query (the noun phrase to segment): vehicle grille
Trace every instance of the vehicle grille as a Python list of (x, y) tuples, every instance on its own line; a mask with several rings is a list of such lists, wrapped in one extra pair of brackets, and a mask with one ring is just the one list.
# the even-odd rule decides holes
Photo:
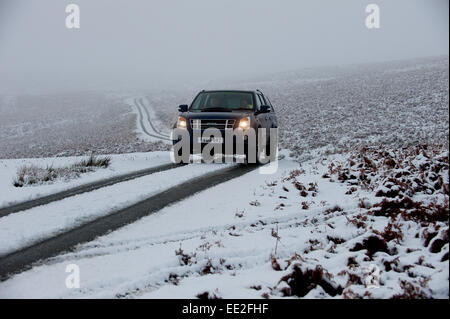
[(220, 130), (224, 130), (226, 128), (233, 128), (235, 123), (235, 119), (201, 119), (203, 120), (197, 119), (192, 119), (191, 122), (191, 127), (194, 129), (199, 129), (204, 130), (210, 128), (216, 128)]

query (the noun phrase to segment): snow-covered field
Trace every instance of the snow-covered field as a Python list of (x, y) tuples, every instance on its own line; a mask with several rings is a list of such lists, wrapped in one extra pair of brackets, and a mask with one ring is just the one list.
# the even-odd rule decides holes
[[(261, 88), (271, 99), (278, 114), (282, 157), (275, 175), (262, 175), (256, 170), (196, 194), (127, 226), (79, 246), (72, 252), (56, 256), (0, 283), (0, 298), (28, 297), (105, 298), (449, 298), (449, 145), (448, 56), (416, 60), (332, 68), (306, 69), (271, 76), (210, 83), (203, 88)], [(200, 88), (151, 92), (146, 95), (88, 95), (79, 105), (69, 97), (3, 97), (0, 108), (8, 116), (0, 118), (0, 158), (44, 157), (40, 158), (0, 160), (0, 207), (19, 201), (37, 197), (100, 179), (169, 162), (168, 151), (112, 155), (111, 165), (70, 180), (16, 188), (12, 182), (18, 168), (26, 164), (63, 166), (78, 161), (80, 157), (51, 157), (58, 155), (82, 155), (92, 152), (104, 154), (164, 149), (167, 145), (144, 135), (166, 133), (176, 115), (177, 105), (189, 103)], [(0, 218), (0, 255), (16, 250), (137, 202), (189, 179), (224, 167), (224, 165), (187, 165), (124, 182)], [(68, 289), (66, 266), (77, 264), (80, 270), (81, 288)], [(139, 126), (139, 112), (133, 98), (139, 98), (156, 121)], [(69, 117), (59, 105), (62, 100), (74, 106)], [(12, 112), (12, 105), (21, 106), (19, 114)]]
[(166, 146), (156, 143), (147, 142), (139, 139), (135, 131), (137, 116), (130, 105), (125, 104), (125, 96), (111, 93), (82, 92), (41, 95), (0, 96), (0, 158), (29, 158), (59, 156), (72, 156), (85, 155), (93, 152), (97, 154), (116, 154), (134, 152), (144, 152), (158, 150), (167, 150)]
[(172, 92), (154, 92), (149, 98), (157, 113), (168, 125), (173, 124), (178, 104), (189, 104), (200, 89), (261, 89), (271, 100), (275, 107), (279, 121), (280, 133), (279, 137), (282, 147), (292, 151), (292, 155), (302, 160), (314, 157), (318, 150), (324, 154), (346, 151), (366, 145), (378, 144), (399, 147), (421, 143), (439, 143), (448, 140), (449, 132), (449, 63), (448, 56), (371, 64), (303, 69), (294, 71), (244, 79), (234, 79), (211, 82), (200, 88), (195, 88)]
[(131, 99), (137, 97), (141, 98), (152, 116), (156, 114), (156, 126), (163, 134), (168, 134), (168, 128), (173, 125), (179, 104), (189, 104), (201, 89), (233, 88), (238, 89), (262, 89), (271, 99), (276, 109), (280, 125), (280, 142), (283, 147), (291, 150), (294, 155), (301, 159), (311, 158), (310, 152), (319, 149), (325, 152), (347, 151), (362, 145), (378, 143), (385, 145), (402, 146), (418, 143), (440, 142), (447, 139), (449, 133), (448, 100), (449, 61), (447, 56), (371, 64), (303, 69), (293, 71), (249, 78), (225, 79), (205, 83), (203, 87), (175, 88), (157, 91), (150, 91), (145, 94), (80, 92), (42, 95), (10, 96), (0, 96), (0, 158), (42, 157), (84, 155), (88, 153), (105, 154), (167, 150), (167, 145), (144, 137), (138, 125), (139, 115)]
[[(89, 243), (79, 246), (76, 251), (56, 257), (0, 284), (0, 297), (35, 297), (168, 298), (270, 298), (293, 297), (320, 298), (448, 298), (449, 289), (448, 232), (448, 152), (441, 148), (421, 147), (402, 150), (373, 150), (319, 158), (300, 164), (288, 158), (281, 160), (278, 172), (271, 176), (258, 174), (257, 170), (207, 190)], [(77, 264), (80, 270), (80, 289), (66, 289), (66, 266), (70, 264)]]

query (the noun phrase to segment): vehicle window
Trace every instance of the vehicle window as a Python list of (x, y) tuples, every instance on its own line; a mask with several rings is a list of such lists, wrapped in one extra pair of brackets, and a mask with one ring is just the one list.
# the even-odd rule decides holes
[(261, 101), (262, 105), (268, 105), (265, 99), (264, 100), (264, 96), (261, 94), (259, 94)]
[(255, 103), (256, 101), (256, 106), (257, 110), (259, 110), (261, 105), (261, 101), (258, 95), (257, 93), (256, 96), (258, 96), (255, 100), (256, 100)]
[(257, 94), (259, 100), (260, 106), (263, 105), (265, 105), (265, 102), (261, 95), (262, 94)]
[(192, 104), (190, 110), (195, 111), (204, 111), (209, 110), (214, 111), (218, 111), (225, 110), (223, 111), (242, 110), (253, 110), (254, 106), (253, 95), (249, 92), (237, 92), (218, 91), (214, 92), (203, 92), (198, 95)]
[(258, 94), (259, 100), (260, 98), (261, 105), (265, 105), (269, 106), (270, 113), (271, 111), (272, 113), (273, 109), (272, 105), (271, 105), (269, 100), (264, 95), (260, 94)]
[(270, 107), (272, 113), (273, 111), (274, 113), (274, 109), (272, 104), (271, 103), (271, 102), (267, 96), (265, 96), (266, 101)]

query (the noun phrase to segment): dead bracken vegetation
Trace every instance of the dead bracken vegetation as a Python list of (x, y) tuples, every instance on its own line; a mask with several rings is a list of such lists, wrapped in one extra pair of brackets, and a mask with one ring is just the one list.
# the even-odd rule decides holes
[(344, 163), (338, 162), (332, 162), (329, 166), (329, 175), (334, 176), (337, 180), (350, 186), (358, 186), (363, 189), (374, 191), (377, 197), (400, 198), (407, 196), (411, 197), (418, 193), (422, 193), (426, 195), (431, 195), (437, 193), (448, 194), (449, 190), (448, 182), (445, 183), (446, 173), (449, 168), (448, 149), (448, 145), (430, 145), (425, 144), (415, 146), (405, 147), (398, 149), (390, 149), (383, 147), (362, 148), (359, 152), (355, 152), (348, 157)]
[(301, 264), (295, 264), (289, 274), (284, 276), (280, 280), (280, 282), (284, 282), (288, 285), (280, 289), (284, 296), (294, 296), (303, 297), (310, 291), (318, 286), (320, 286), (325, 292), (331, 296), (335, 296), (338, 294), (342, 294), (342, 288), (331, 280), (332, 275), (325, 271), (319, 266), (317, 266), (313, 269), (302, 269)]
[[(323, 180), (333, 180), (352, 188), (345, 196), (356, 196), (359, 209), (347, 211), (336, 204), (323, 209), (322, 213), (297, 224), (298, 231), (313, 233), (305, 241), (305, 247), (301, 257), (297, 254), (281, 261), (274, 253), (270, 258), (272, 269), (283, 273), (276, 287), (261, 288), (263, 298), (274, 296), (321, 297), (340, 296), (344, 298), (433, 298), (437, 292), (432, 287), (440, 280), (448, 281), (449, 213), (449, 168), (448, 145), (417, 145), (398, 149), (385, 147), (362, 149), (330, 162), (326, 173), (320, 174)], [(289, 183), (299, 192), (298, 197), (302, 197), (301, 191), (318, 191), (317, 184), (310, 184), (311, 189), (296, 180), (301, 174), (299, 170), (290, 172), (281, 182)], [(377, 290), (369, 290), (367, 269), (377, 269)], [(321, 235), (324, 224), (333, 230), (325, 236)], [(291, 192), (292, 187), (282, 183), (282, 192)], [(340, 264), (340, 257), (341, 253), (348, 256), (346, 264)], [(275, 238), (277, 242), (281, 240), (282, 232), (277, 230)], [(302, 201), (301, 210), (309, 209), (308, 203)]]
[[(263, 298), (293, 297), (308, 298), (448, 298), (448, 268), (449, 232), (448, 194), (449, 182), (448, 147), (444, 145), (418, 145), (399, 149), (385, 148), (364, 148), (346, 155), (338, 155), (283, 172), (276, 180), (265, 181), (253, 194), (256, 198), (244, 209), (230, 210), (236, 223), (221, 230), (205, 233), (202, 237), (203, 242), (189, 252), (179, 249), (174, 252), (178, 260), (177, 275), (170, 274), (165, 281), (174, 285), (181, 285), (180, 278), (186, 276), (225, 276), (239, 278), (240, 273), (256, 265), (265, 267), (261, 272), (261, 279), (266, 277), (264, 271), (275, 272), (272, 281), (255, 279), (246, 284), (246, 288)], [(198, 291), (197, 298), (220, 298), (224, 292), (219, 293), (213, 286)], [(275, 209), (267, 203), (278, 203)], [(345, 193), (349, 187), (355, 189), (350, 193)], [(249, 250), (248, 243), (256, 244)], [(241, 256), (241, 248), (246, 257)], [(306, 173), (305, 168), (314, 174)]]
[(69, 166), (63, 167), (58, 167), (48, 166), (44, 168), (34, 165), (26, 165), (22, 166), (18, 169), (16, 178), (12, 181), (15, 187), (21, 187), (29, 185), (37, 185), (54, 181), (58, 179), (68, 180), (79, 177), (81, 174), (94, 171), (98, 168), (106, 168), (110, 165), (111, 159), (109, 156), (104, 156), (100, 157), (92, 155), (85, 159), (81, 160)]
[[(374, 192), (376, 197), (382, 199), (373, 205), (368, 213), (369, 215), (389, 217), (393, 223), (397, 217), (405, 221), (414, 221), (426, 225), (436, 222), (448, 222), (449, 216), (449, 168), (448, 145), (418, 145), (399, 149), (373, 148), (364, 148), (348, 157), (344, 163), (332, 162), (329, 166), (329, 176), (333, 176), (339, 181), (346, 184), (352, 188), (357, 187), (363, 190)], [(363, 202), (360, 207), (370, 208)], [(414, 196), (421, 199), (417, 200), (413, 199)]]

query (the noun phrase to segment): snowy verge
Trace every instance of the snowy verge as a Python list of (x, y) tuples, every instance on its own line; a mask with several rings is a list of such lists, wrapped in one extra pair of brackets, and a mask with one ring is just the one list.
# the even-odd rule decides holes
[(98, 169), (93, 172), (83, 173), (79, 178), (67, 180), (60, 180), (50, 183), (32, 186), (20, 187), (14, 187), (13, 182), (17, 175), (18, 169), (25, 165), (31, 165), (41, 167), (57, 167), (68, 166), (78, 162), (86, 157), (81, 156), (65, 157), (14, 159), (0, 159), (0, 208), (17, 203), (62, 191), (78, 186), (99, 180), (116, 176), (127, 173), (168, 163), (170, 163), (170, 156), (169, 152), (158, 151), (160, 152), (139, 153), (135, 153), (115, 155), (108, 155), (111, 159), (110, 167), (103, 169)]
[[(206, 190), (118, 230), (78, 247), (76, 251), (55, 257), (0, 284), (0, 297), (123, 298), (416, 298), (449, 298), (448, 228), (448, 150), (437, 147), (417, 147), (403, 150), (376, 149), (326, 157), (318, 157), (301, 165), (288, 159), (280, 160), (278, 173), (270, 176), (260, 175), (257, 170)], [(65, 267), (71, 263), (80, 266), (80, 289), (67, 289)]]
[(150, 100), (148, 96), (145, 97), (141, 99), (142, 103), (149, 113), (151, 120), (152, 118), (152, 123), (156, 128), (160, 134), (170, 136), (171, 133), (170, 126), (165, 125), (159, 118), (156, 113), (153, 105)]
[(162, 125), (158, 120), (151, 106), (147, 103), (145, 103), (149, 101), (143, 96), (137, 96), (124, 99), (124, 102), (131, 107), (133, 113), (136, 114), (136, 127), (135, 132), (140, 139), (144, 141), (149, 142), (161, 144), (170, 144), (170, 141), (168, 139), (170, 135), (155, 130), (155, 126), (161, 129)]

